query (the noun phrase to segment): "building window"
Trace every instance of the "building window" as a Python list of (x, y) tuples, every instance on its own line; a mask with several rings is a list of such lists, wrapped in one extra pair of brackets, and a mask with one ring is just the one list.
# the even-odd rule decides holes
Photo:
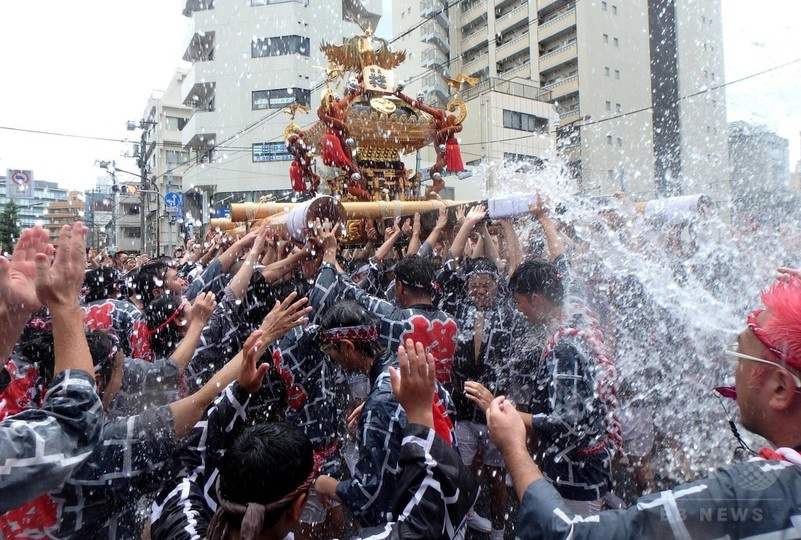
[(188, 120), (184, 118), (170, 116), (166, 116), (164, 124), (165, 129), (174, 131), (177, 130), (182, 130), (186, 124)]
[(614, 47), (619, 47), (619, 39), (617, 38), (613, 38), (613, 43)]
[(618, 147), (622, 147), (623, 144), (622, 139), (621, 137), (617, 137), (617, 143)]
[(610, 68), (608, 67), (606, 67), (604, 68), (605, 72), (605, 76), (609, 76), (610, 74)]
[(125, 238), (140, 238), (141, 236), (141, 230), (138, 228), (132, 228), (126, 227), (124, 228), (123, 229), (123, 233)]
[(530, 114), (507, 110), (503, 110), (503, 127), (513, 129), (535, 133), (546, 133), (548, 128), (548, 123), (547, 119), (537, 117)]
[(186, 163), (190, 160), (189, 152), (185, 151), (173, 150), (167, 150), (165, 158), (168, 166), (172, 166)]
[(611, 111), (611, 102), (606, 100), (605, 105), (607, 111)]
[(613, 180), (614, 178), (614, 174), (613, 170), (607, 170), (607, 175), (609, 180)]
[(616, 113), (621, 113), (622, 111), (622, 107), (620, 103), (616, 103), (616, 107), (615, 109)]
[(252, 110), (267, 109), (280, 109), (294, 102), (306, 106), (310, 106), (311, 91), (307, 89), (293, 88), (287, 89), (261, 90), (252, 92)]
[(618, 11), (618, 9), (616, 5), (613, 5), (612, 8), (612, 13), (615, 15), (617, 15)]
[(252, 41), (252, 57), (255, 58), (297, 54), (305, 56), (309, 56), (310, 52), (310, 39), (307, 37), (293, 35), (286, 36), (263, 38), (257, 39)]
[(608, 146), (609, 145), (612, 145), (612, 137), (611, 135), (607, 135), (606, 137)]
[(609, 38), (608, 34), (603, 34), (603, 41), (604, 43), (608, 43), (609, 42)]
[(620, 79), (620, 72), (619, 70), (615, 70), (615, 79)]
[(606, 1), (602, 1), (601, 3), (601, 7), (603, 11), (607, 11), (607, 3)]

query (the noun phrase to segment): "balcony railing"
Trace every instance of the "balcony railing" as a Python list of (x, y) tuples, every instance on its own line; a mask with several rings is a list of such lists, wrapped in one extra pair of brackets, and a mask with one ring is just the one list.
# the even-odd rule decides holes
[(551, 93), (544, 89), (529, 85), (496, 77), (492, 77), (472, 87), (465, 89), (462, 94), (464, 100), (468, 100), (485, 93), (491, 91), (513, 96), (542, 101), (549, 101), (551, 98)]
[(468, 21), (472, 17), (477, 14), (487, 9), (487, 0), (481, 0), (462, 12), (462, 21)]
[(572, 43), (556, 49), (539, 57), (541, 61), (555, 56), (568, 50), (572, 48), (576, 48), (576, 43)]
[(524, 10), (528, 10), (528, 4), (524, 2), (524, 4), (497, 18), (495, 23), (502, 23), (507, 20), (513, 17), (514, 15), (519, 13)]
[(529, 38), (529, 32), (527, 31), (519, 35), (515, 36), (509, 41), (504, 41), (501, 45), (496, 48), (496, 51), (500, 51), (520, 42), (525, 39)]
[(563, 79), (547, 85), (542, 88), (552, 91), (557, 88), (564, 85), (569, 84), (567, 83), (577, 82), (578, 78), (578, 75), (574, 75)]
[(572, 15), (575, 15), (575, 7), (572, 7), (567, 10), (561, 14), (555, 17), (543, 22), (539, 25), (539, 29), (542, 30), (547, 28), (555, 24), (560, 21), (565, 19)]
[(463, 71), (469, 74), (476, 70), (482, 63), (486, 65), (489, 54), (485, 53), (469, 61), (468, 61), (463, 64)]
[(527, 62), (508, 70), (503, 71), (501, 74), (505, 78), (509, 78), (514, 75), (520, 72), (530, 68), (530, 61)]

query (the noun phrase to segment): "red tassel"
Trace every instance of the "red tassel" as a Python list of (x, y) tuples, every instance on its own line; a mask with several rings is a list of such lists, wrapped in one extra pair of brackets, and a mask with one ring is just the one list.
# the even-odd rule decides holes
[(289, 172), (291, 181), (292, 189), (298, 192), (306, 192), (306, 185), (303, 176), (303, 170), (301, 165), (297, 161), (293, 161), (290, 166), (290, 170)]
[(448, 138), (446, 144), (445, 159), (446, 163), (446, 167), (449, 172), (460, 172), (465, 170), (458, 143), (455, 137), (452, 136)]
[(451, 432), (453, 425), (449, 417), (444, 405), (438, 395), (435, 395), (432, 405), (434, 431), (444, 439), (449, 445), (453, 444), (451, 437)]
[(338, 137), (329, 131), (321, 139), (323, 163), (327, 166), (333, 166), (341, 168), (346, 168), (350, 165), (351, 161), (347, 156)]

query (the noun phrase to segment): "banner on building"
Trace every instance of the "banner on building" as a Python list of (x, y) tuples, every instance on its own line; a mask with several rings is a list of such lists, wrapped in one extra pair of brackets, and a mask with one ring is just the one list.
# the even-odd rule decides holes
[(7, 196), (10, 198), (34, 198), (35, 191), (34, 190), (35, 186), (33, 172), (29, 170), (16, 170), (8, 169), (6, 178)]

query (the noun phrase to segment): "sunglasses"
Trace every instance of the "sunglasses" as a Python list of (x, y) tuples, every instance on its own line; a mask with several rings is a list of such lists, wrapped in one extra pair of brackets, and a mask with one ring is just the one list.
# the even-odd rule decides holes
[(743, 359), (769, 365), (773, 367), (787, 371), (793, 379), (797, 389), (801, 389), (801, 378), (783, 366), (767, 360), (740, 353), (736, 351), (738, 344), (732, 344), (724, 347), (724, 354), (735, 359)]

